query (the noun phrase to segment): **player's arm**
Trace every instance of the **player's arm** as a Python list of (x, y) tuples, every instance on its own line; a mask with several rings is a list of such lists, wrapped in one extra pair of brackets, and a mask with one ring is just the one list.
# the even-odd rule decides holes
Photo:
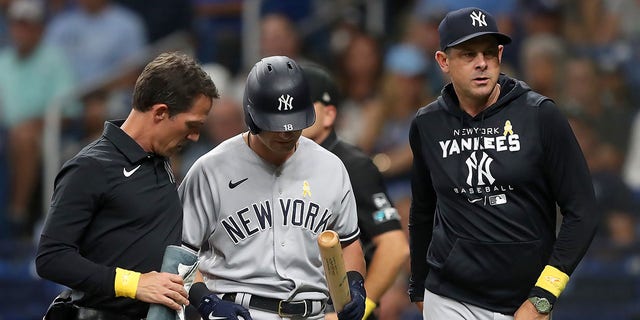
[(366, 274), (366, 269), (363, 251), (361, 246), (360, 241), (353, 241), (346, 245), (342, 245), (345, 268), (347, 272), (352, 271), (356, 271), (364, 277)]
[(230, 320), (239, 320), (238, 316), (242, 317), (245, 320), (252, 320), (249, 310), (242, 306), (233, 302), (223, 300), (216, 294), (210, 291), (204, 282), (203, 274), (197, 269), (194, 282), (189, 291), (189, 300), (203, 318), (204, 319), (222, 318)]
[(366, 292), (364, 286), (364, 277), (366, 274), (366, 266), (364, 258), (364, 254), (359, 239), (360, 231), (358, 227), (358, 220), (355, 199), (347, 171), (343, 164), (340, 162), (342, 169), (342, 177), (343, 187), (340, 199), (340, 207), (336, 211), (341, 213), (335, 226), (337, 230), (343, 233), (340, 237), (343, 251), (343, 258), (348, 279), (351, 301), (345, 305), (343, 310), (338, 313), (339, 320), (361, 320), (365, 310), (365, 306)]
[(365, 312), (366, 291), (364, 287), (364, 278), (366, 270), (364, 256), (360, 241), (356, 238), (355, 240), (347, 243), (342, 243), (343, 257), (348, 280), (351, 299), (344, 307), (342, 311), (337, 314), (339, 320), (361, 320)]

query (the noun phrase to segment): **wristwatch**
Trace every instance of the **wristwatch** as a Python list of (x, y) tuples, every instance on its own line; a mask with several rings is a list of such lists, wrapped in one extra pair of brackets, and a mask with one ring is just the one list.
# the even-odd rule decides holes
[(547, 314), (551, 312), (553, 306), (551, 302), (546, 298), (537, 297), (533, 296), (535, 297), (530, 297), (528, 300), (534, 305), (538, 313), (543, 314)]

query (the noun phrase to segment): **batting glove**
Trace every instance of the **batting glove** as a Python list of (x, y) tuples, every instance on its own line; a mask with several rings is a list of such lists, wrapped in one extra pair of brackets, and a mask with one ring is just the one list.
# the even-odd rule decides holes
[(242, 317), (245, 320), (252, 320), (250, 313), (247, 309), (242, 306), (235, 303), (223, 300), (209, 291), (204, 283), (198, 282), (192, 286), (189, 292), (189, 300), (197, 309), (202, 318), (206, 320), (238, 320), (238, 316)]
[(365, 308), (366, 292), (364, 286), (364, 279), (362, 275), (356, 271), (348, 271), (347, 275), (349, 282), (349, 286), (351, 298), (351, 301), (345, 305), (342, 311), (337, 314), (339, 320), (361, 320), (365, 312)]

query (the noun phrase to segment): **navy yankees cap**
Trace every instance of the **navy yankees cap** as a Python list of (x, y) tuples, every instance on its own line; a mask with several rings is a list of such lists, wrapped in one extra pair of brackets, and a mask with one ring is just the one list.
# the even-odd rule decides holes
[(497, 38), (499, 44), (507, 44), (511, 42), (511, 38), (508, 36), (499, 32), (497, 26), (496, 22), (492, 15), (486, 11), (475, 7), (470, 7), (449, 12), (441, 22), (438, 29), (440, 38), (440, 46), (441, 50), (454, 46), (471, 39), (479, 36), (488, 34), (493, 35)]

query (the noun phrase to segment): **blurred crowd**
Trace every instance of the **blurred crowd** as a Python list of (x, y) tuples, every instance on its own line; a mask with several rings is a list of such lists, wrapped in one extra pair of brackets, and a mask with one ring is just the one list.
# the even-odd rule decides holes
[[(43, 161), (48, 155), (43, 153), (44, 120), (48, 109), (57, 102), (62, 104), (60, 161), (65, 161), (101, 134), (104, 120), (126, 117), (130, 109), (130, 92), (142, 65), (136, 60), (145, 48), (175, 33), (187, 33), (190, 45), (188, 50), (205, 66), (223, 96), (215, 105), (200, 141), (189, 146), (173, 162), (176, 177), (182, 177), (196, 159), (222, 141), (245, 130), (241, 105), (246, 66), (256, 61), (243, 61), (242, 36), (257, 34), (260, 56), (285, 55), (300, 61), (314, 61), (332, 70), (342, 89), (337, 135), (368, 153), (385, 177), (388, 189), (406, 228), (411, 195), (408, 174), (412, 161), (408, 140), (409, 124), (417, 109), (435, 99), (446, 80), (433, 60), (438, 46), (438, 24), (447, 11), (468, 6), (482, 7), (497, 17), (500, 30), (515, 40), (504, 50), (503, 71), (525, 81), (535, 90), (553, 99), (566, 113), (589, 164), (600, 210), (603, 214), (601, 229), (558, 305), (554, 319), (640, 319), (640, 135), (640, 1), (636, 0), (408, 0), (402, 1), (380, 0), (359, 1), (327, 0), (0, 0), (0, 244), (0, 290), (12, 283), (17, 268), (29, 269), (30, 263), (16, 264), (38, 237), (38, 228), (46, 214), (43, 196)], [(420, 317), (406, 297), (407, 272), (399, 275), (396, 287), (382, 299), (377, 317), (387, 320)], [(254, 30), (246, 30), (245, 10), (248, 3), (259, 4), (259, 21), (253, 21)], [(0, 304), (0, 319), (36, 319), (3, 312), (6, 303)], [(374, 6), (383, 8), (378, 16), (372, 14)], [(35, 313), (45, 310), (46, 299)]]

